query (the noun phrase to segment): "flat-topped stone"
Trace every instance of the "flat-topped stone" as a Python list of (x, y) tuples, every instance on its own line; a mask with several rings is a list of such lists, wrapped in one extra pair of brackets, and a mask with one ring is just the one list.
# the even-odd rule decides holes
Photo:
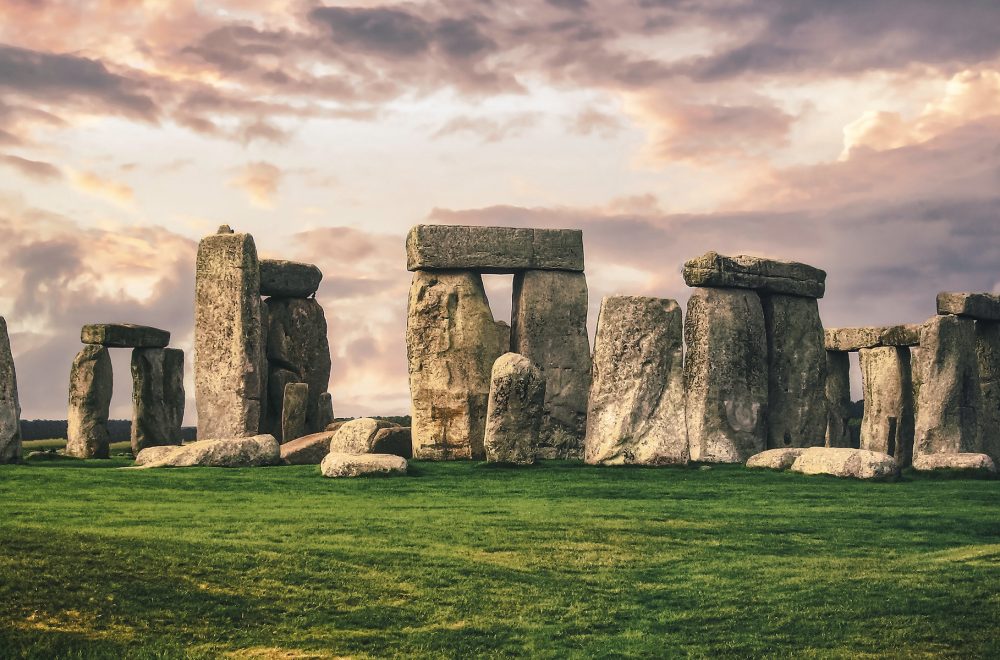
[(260, 273), (260, 295), (265, 296), (308, 298), (317, 291), (323, 276), (321, 270), (313, 264), (285, 260), (269, 259), (261, 259), (259, 263)]
[(515, 273), (527, 270), (553, 270), (584, 271), (584, 257), (582, 231), (569, 229), (544, 229), (447, 225), (416, 225), (410, 231), (406, 239), (407, 267), (409, 271), (458, 269), (489, 273)]
[(809, 475), (822, 474), (840, 477), (867, 480), (892, 480), (899, 476), (899, 467), (895, 459), (887, 454), (861, 449), (814, 447), (805, 449), (794, 462), (791, 467), (791, 471)]
[(280, 451), (278, 443), (273, 436), (264, 434), (251, 437), (200, 440), (195, 442), (178, 446), (160, 446), (143, 449), (136, 457), (134, 467), (141, 468), (170, 467), (252, 467), (280, 464)]
[(989, 455), (982, 453), (947, 453), (925, 454), (918, 455), (913, 462), (913, 469), (920, 471), (949, 470), (975, 472), (989, 474), (996, 474), (997, 470), (993, 461)]
[(746, 462), (745, 467), (750, 468), (758, 468), (778, 470), (788, 470), (806, 449), (801, 447), (793, 447), (789, 448), (780, 448), (767, 450), (750, 457)]
[(331, 452), (323, 460), (321, 464), (321, 472), (324, 477), (336, 478), (372, 475), (388, 475), (406, 474), (408, 464), (406, 459), (398, 456), (385, 454), (354, 454), (335, 452)]
[(831, 351), (851, 352), (869, 348), (882, 347), (898, 347), (919, 346), (921, 324), (900, 324), (902, 325), (861, 327), (829, 328), (825, 329), (825, 349)]
[(170, 332), (152, 327), (125, 323), (109, 323), (107, 324), (92, 324), (84, 325), (81, 332), (81, 341), (85, 344), (101, 345), (106, 347), (127, 348), (163, 348), (169, 344)]
[(802, 263), (776, 260), (744, 255), (730, 256), (721, 255), (715, 252), (709, 252), (685, 262), (682, 274), (687, 285), (693, 287), (720, 287), (753, 289), (768, 293), (795, 295), (805, 297), (822, 298), (825, 292), (826, 271)]
[(951, 292), (942, 292), (937, 295), (937, 313), (964, 316), (987, 321), (1000, 321), (1000, 295), (985, 293)]

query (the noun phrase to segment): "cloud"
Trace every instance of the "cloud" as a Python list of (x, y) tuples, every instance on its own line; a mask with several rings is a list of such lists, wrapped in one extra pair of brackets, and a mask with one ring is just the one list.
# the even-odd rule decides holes
[(520, 135), (538, 123), (540, 117), (534, 113), (520, 113), (498, 119), (462, 116), (451, 119), (438, 128), (433, 134), (434, 138), (467, 134), (475, 135), (484, 143), (498, 142), (507, 138)]
[(258, 206), (268, 208), (272, 207), (284, 174), (278, 167), (268, 162), (260, 161), (248, 163), (239, 169), (230, 184), (245, 191), (249, 196), (252, 203)]
[(0, 162), (16, 170), (25, 176), (39, 181), (46, 182), (61, 179), (63, 174), (58, 167), (46, 162), (27, 159), (14, 155), (0, 154)]
[(129, 185), (104, 178), (92, 171), (71, 171), (70, 180), (75, 187), (84, 192), (107, 200), (127, 208), (134, 206), (134, 191)]

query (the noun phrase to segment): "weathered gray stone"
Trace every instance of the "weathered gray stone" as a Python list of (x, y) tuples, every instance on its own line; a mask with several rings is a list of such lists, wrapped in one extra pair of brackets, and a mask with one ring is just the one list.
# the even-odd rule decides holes
[(540, 368), (546, 380), (545, 405), (536, 456), (541, 459), (564, 458), (581, 458), (586, 431), (586, 416), (591, 377), (591, 354), (587, 329), (588, 291), (585, 274), (557, 271), (527, 271), (514, 277), (511, 340), (511, 351), (522, 355)]
[(5, 319), (0, 316), (0, 464), (15, 462), (21, 459), (20, 408), (17, 389), (16, 373)]
[(109, 458), (109, 438), (107, 426), (113, 383), (112, 365), (108, 349), (99, 345), (86, 345), (77, 355), (73, 362), (70, 375), (68, 421), (66, 454), (80, 458)]
[(306, 298), (316, 293), (323, 277), (322, 273), (318, 267), (312, 264), (284, 260), (268, 259), (261, 259), (259, 264), (260, 268), (260, 295), (269, 296), (300, 298)]
[(483, 273), (514, 273), (526, 270), (553, 270), (584, 271), (584, 259), (581, 230), (467, 226), (449, 225), (415, 225), (409, 232), (406, 243), (408, 270), (468, 270)]
[(981, 395), (978, 363), (976, 353), (975, 320), (948, 315), (931, 317), (924, 326), (921, 336), (921, 371), (922, 383), (920, 387), (915, 436), (914, 455), (942, 453), (981, 453), (982, 448), (978, 415), (981, 409)]
[(923, 454), (916, 457), (913, 462), (913, 469), (920, 471), (950, 470), (974, 472), (993, 475), (997, 473), (996, 464), (989, 455), (982, 453), (939, 453), (937, 454)]
[(247, 234), (221, 233), (203, 238), (199, 245), (196, 267), (195, 357), (195, 379), (199, 437), (216, 438), (253, 436), (257, 434), (261, 419), (264, 390), (265, 366), (261, 324), (261, 304), (259, 290), (259, 266), (253, 238)]
[(686, 414), (691, 460), (705, 462), (742, 463), (752, 456), (765, 450), (768, 395), (767, 347), (762, 306), (757, 293), (745, 289), (695, 288), (689, 300), (685, 324), (686, 357), (685, 364)]
[(170, 335), (168, 331), (146, 326), (122, 323), (113, 324), (92, 324), (84, 325), (81, 332), (81, 341), (85, 344), (91, 344), (122, 348), (163, 348), (169, 344)]
[(334, 413), (332, 401), (332, 396), (328, 391), (320, 394), (317, 413), (316, 427), (324, 431), (330, 424), (334, 422)]
[(829, 328), (825, 330), (825, 346), (827, 350), (836, 351), (857, 351), (864, 348), (871, 348), (883, 346), (918, 346), (921, 324), (904, 324), (903, 325), (841, 328)]
[(909, 349), (902, 347), (878, 347), (861, 349), (859, 354), (864, 396), (864, 413), (861, 426), (860, 448), (891, 455), (902, 468), (911, 464), (913, 452), (914, 432), (914, 412), (912, 396), (913, 390)]
[(309, 387), (307, 383), (296, 383), (285, 384), (283, 396), (282, 419), (282, 442), (290, 441), (306, 435), (307, 423), (306, 417), (309, 398)]
[(335, 432), (326, 431), (308, 435), (280, 444), (280, 455), (282, 463), (294, 465), (318, 465), (330, 451), (330, 441)]
[(438, 460), (457, 459), (482, 459), (490, 373), (493, 363), (499, 355), (496, 327), (480, 276), (474, 273), (462, 271), (439, 272), (417, 271), (414, 275), (409, 294), (407, 325), (406, 331), (412, 418), (413, 458)]
[(976, 348), (980, 381), (981, 403), (981, 411), (979, 418), (982, 451), (990, 456), (995, 464), (1000, 465), (1000, 322), (976, 321)]
[(335, 452), (330, 452), (323, 460), (320, 468), (323, 476), (332, 478), (355, 477), (370, 475), (377, 475), (386, 476), (407, 474), (407, 459), (398, 456), (382, 454), (355, 454)]
[(412, 440), (411, 427), (393, 426), (379, 429), (372, 440), (370, 452), (377, 454), (390, 454), (408, 458), (412, 458)]
[(545, 380), (540, 370), (525, 357), (515, 353), (506, 353), (499, 357), (493, 365), (485, 435), (485, 455), (488, 462), (530, 465), (535, 459), (545, 400)]
[(886, 454), (861, 449), (815, 447), (805, 449), (792, 465), (791, 471), (809, 475), (821, 474), (865, 480), (892, 480), (898, 478), (900, 469), (894, 458)]
[(351, 420), (345, 423), (336, 431), (331, 440), (330, 451), (343, 453), (358, 454), (373, 453), (373, 445), (379, 430), (395, 427), (393, 423), (383, 420), (368, 417)]
[(825, 442), (827, 419), (825, 384), (827, 375), (827, 360), (824, 345), (824, 333), (816, 299), (784, 295), (767, 295), (762, 297), (767, 345), (769, 387), (768, 392), (768, 448), (824, 446)]
[(938, 314), (952, 314), (987, 321), (1000, 321), (1000, 295), (985, 293), (972, 293), (942, 292), (937, 295), (937, 308)]
[(636, 464), (653, 465), (686, 464), (689, 456), (685, 417), (683, 359), (683, 326), (681, 310), (675, 300), (632, 296), (613, 296), (602, 299), (593, 356), (593, 380), (589, 397), (584, 459), (590, 464)]
[(254, 467), (280, 464), (280, 452), (278, 443), (273, 436), (263, 434), (258, 436), (220, 439), (207, 439), (178, 446), (162, 446), (149, 448), (141, 451), (136, 457), (134, 467), (143, 468), (168, 467)]
[(752, 256), (742, 255), (732, 257), (709, 252), (684, 263), (683, 271), (684, 281), (691, 287), (747, 288), (774, 294), (784, 294), (820, 298), (824, 296), (826, 274), (823, 270), (801, 263), (775, 260)]
[(133, 415), (131, 431), (131, 446), (134, 454), (148, 447), (163, 445), (179, 445), (182, 441), (181, 430), (185, 405), (184, 378), (184, 352), (178, 349), (139, 348), (132, 350), (131, 367), (133, 382)]
[(789, 470), (795, 461), (807, 449), (800, 447), (791, 447), (766, 450), (749, 458), (746, 463), (746, 468), (760, 468), (778, 470)]
[(851, 441), (849, 422), (851, 415), (851, 405), (850, 362), (848, 353), (839, 351), (827, 351), (827, 377), (825, 385), (828, 417), (825, 446), (830, 447), (850, 447)]
[(511, 351), (511, 328), (509, 324), (503, 321), (495, 321), (496, 327), (498, 343), (498, 349), (501, 355)]

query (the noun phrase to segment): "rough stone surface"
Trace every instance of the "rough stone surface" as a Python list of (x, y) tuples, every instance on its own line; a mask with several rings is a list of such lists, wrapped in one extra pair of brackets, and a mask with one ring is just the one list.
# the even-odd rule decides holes
[(924, 326), (921, 336), (921, 378), (915, 435), (914, 455), (942, 453), (980, 453), (982, 449), (978, 416), (981, 408), (981, 396), (979, 372), (976, 351), (975, 320), (949, 315), (932, 317)]
[(109, 458), (109, 438), (107, 426), (113, 383), (112, 365), (108, 349), (99, 345), (86, 345), (73, 360), (70, 376), (67, 439), (66, 454), (80, 458)]
[(380, 430), (394, 427), (395, 425), (388, 421), (367, 417), (347, 421), (336, 431), (331, 440), (330, 451), (335, 452), (354, 454), (373, 453), (373, 444), (377, 435)]
[(828, 419), (825, 443), (826, 447), (850, 447), (851, 437), (849, 426), (849, 420), (851, 416), (851, 407), (850, 362), (848, 353), (839, 351), (827, 351), (827, 377), (825, 387)]
[(807, 448), (793, 447), (791, 448), (782, 448), (766, 450), (749, 458), (746, 463), (746, 468), (763, 468), (777, 470), (789, 470), (795, 461)]
[(921, 324), (905, 324), (890, 326), (838, 328), (829, 328), (825, 330), (825, 346), (827, 350), (838, 351), (857, 351), (864, 348), (871, 348), (883, 346), (914, 346), (919, 345)]
[(937, 297), (937, 308), (938, 314), (953, 314), (988, 321), (1000, 321), (1000, 295), (985, 293), (970, 293), (940, 292)]
[(436, 460), (485, 458), (483, 445), (491, 368), (499, 353), (496, 327), (480, 276), (474, 273), (461, 271), (439, 272), (417, 271), (414, 275), (409, 294), (406, 334), (411, 402), (413, 446), (413, 458)]
[(506, 321), (495, 321), (496, 326), (499, 354), (502, 355), (511, 351), (511, 327)]
[(980, 381), (981, 403), (981, 412), (979, 419), (982, 451), (990, 456), (995, 464), (1000, 465), (1000, 322), (976, 321), (976, 348)]
[(330, 451), (330, 441), (335, 432), (327, 431), (303, 436), (280, 445), (280, 456), (283, 464), (302, 465), (309, 464), (317, 466)]
[(638, 464), (653, 465), (686, 464), (689, 456), (684, 407), (683, 340), (682, 311), (675, 300), (629, 296), (612, 296), (602, 299), (593, 356), (593, 381), (589, 396), (584, 459), (590, 464)]
[(894, 458), (886, 454), (860, 449), (815, 447), (805, 449), (790, 467), (791, 471), (812, 475), (825, 474), (840, 477), (868, 480), (892, 480), (899, 476), (900, 469)]
[(903, 347), (879, 347), (862, 349), (859, 354), (863, 388), (864, 414), (861, 425), (860, 448), (893, 456), (901, 467), (907, 467), (912, 461), (914, 434), (914, 412), (912, 396), (913, 392), (909, 349)]
[(408, 270), (468, 270), (484, 273), (514, 273), (526, 270), (553, 270), (584, 271), (584, 255), (581, 230), (465, 226), (449, 225), (415, 225), (409, 232), (406, 243)]
[(955, 470), (995, 474), (997, 473), (996, 464), (989, 455), (982, 453), (941, 453), (939, 454), (927, 454), (919, 455), (914, 459), (913, 468), (919, 471), (948, 470)]
[(744, 289), (696, 288), (689, 299), (685, 324), (685, 340), (688, 352), (685, 360), (686, 418), (691, 460), (705, 462), (742, 463), (752, 456), (765, 450), (768, 391), (767, 346), (762, 306), (757, 293)]
[(824, 345), (824, 333), (816, 299), (784, 295), (768, 295), (762, 297), (767, 343), (768, 369), (768, 448), (824, 446), (825, 442), (827, 419), (825, 384), (827, 375), (827, 360)]
[(684, 281), (691, 287), (749, 288), (769, 293), (819, 298), (824, 296), (826, 274), (823, 270), (804, 264), (743, 255), (731, 257), (709, 252), (684, 263), (683, 271)]
[(307, 424), (306, 417), (309, 398), (309, 387), (307, 383), (286, 383), (283, 394), (282, 421), (282, 442), (290, 441), (306, 435)]
[(278, 443), (273, 436), (263, 434), (250, 437), (242, 437), (222, 439), (208, 439), (173, 447), (155, 447), (143, 450), (136, 456), (135, 467), (145, 468), (164, 467), (253, 467), (280, 464), (280, 452)]
[(184, 352), (178, 349), (138, 348), (132, 351), (131, 361), (133, 410), (131, 433), (131, 446), (134, 454), (148, 447), (163, 445), (179, 445), (182, 441), (181, 430), (185, 405), (184, 376)]
[(378, 430), (371, 442), (371, 453), (380, 454), (390, 454), (408, 458), (412, 458), (412, 440), (411, 427), (392, 426)]
[(587, 330), (588, 290), (585, 274), (554, 271), (527, 271), (514, 277), (511, 340), (511, 351), (522, 355), (541, 369), (546, 381), (545, 405), (536, 456), (541, 459), (582, 457), (586, 428), (586, 417), (591, 378), (591, 358), (589, 338)]
[(131, 324), (118, 323), (114, 324), (92, 324), (84, 325), (81, 332), (81, 341), (85, 344), (91, 344), (122, 348), (163, 348), (169, 344), (170, 335), (168, 331), (146, 326)]
[(545, 400), (545, 380), (540, 370), (522, 355), (508, 352), (498, 358), (492, 369), (485, 438), (485, 455), (488, 462), (516, 464), (532, 464), (535, 459)]
[(261, 259), (259, 263), (260, 271), (260, 295), (267, 296), (307, 298), (317, 291), (323, 276), (319, 268), (312, 264), (284, 260), (268, 259)]
[(324, 477), (338, 478), (345, 477), (356, 477), (370, 475), (382, 475), (386, 476), (407, 474), (407, 460), (399, 456), (383, 454), (366, 454), (362, 455), (336, 452), (330, 452), (323, 460), (321, 464), (321, 472)]
[(199, 438), (256, 436), (260, 424), (265, 376), (259, 285), (259, 266), (253, 238), (247, 233), (222, 233), (206, 237), (199, 244), (196, 266), (195, 354), (195, 388)]
[(20, 409), (17, 388), (16, 373), (9, 341), (8, 333), (5, 319), (0, 316), (0, 464), (15, 462), (21, 459)]
[(316, 427), (322, 430), (326, 430), (329, 425), (334, 422), (334, 412), (332, 400), (332, 396), (328, 391), (320, 394), (317, 413)]

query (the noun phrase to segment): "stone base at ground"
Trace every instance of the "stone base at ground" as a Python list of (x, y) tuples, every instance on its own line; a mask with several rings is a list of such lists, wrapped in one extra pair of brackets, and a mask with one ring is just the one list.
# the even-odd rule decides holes
[(135, 467), (142, 468), (167, 467), (252, 467), (280, 464), (280, 450), (276, 439), (270, 435), (256, 435), (258, 436), (226, 439), (207, 439), (179, 446), (167, 446), (153, 447), (143, 450), (136, 456)]
[(327, 431), (317, 433), (307, 435), (280, 445), (280, 456), (283, 464), (298, 465), (308, 464), (317, 466), (330, 451), (330, 442), (335, 432)]
[(746, 468), (763, 468), (777, 470), (785, 470), (790, 469), (799, 456), (807, 449), (805, 448), (778, 448), (764, 451), (751, 457), (746, 461)]
[(395, 455), (379, 454), (352, 454), (336, 452), (331, 452), (323, 460), (320, 468), (323, 476), (332, 478), (355, 477), (369, 475), (389, 475), (406, 474), (408, 464), (406, 459)]
[(980, 453), (939, 453), (935, 454), (923, 454), (916, 457), (913, 462), (913, 468), (918, 471), (951, 470), (996, 474), (997, 468), (993, 460), (988, 455)]
[(895, 459), (886, 454), (861, 449), (815, 447), (805, 449), (792, 465), (791, 471), (811, 475), (821, 474), (865, 480), (890, 480), (898, 477), (900, 471)]

